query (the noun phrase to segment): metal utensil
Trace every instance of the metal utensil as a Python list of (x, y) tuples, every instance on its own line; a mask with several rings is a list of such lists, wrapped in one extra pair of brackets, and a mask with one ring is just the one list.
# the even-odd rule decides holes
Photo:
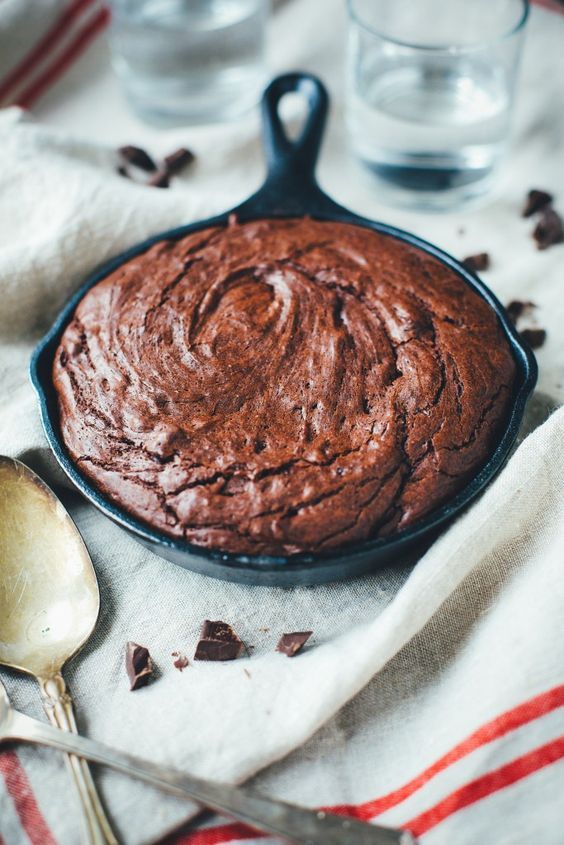
[[(63, 666), (86, 642), (94, 629), (99, 611), (99, 591), (95, 573), (87, 550), (77, 529), (60, 501), (35, 473), (18, 461), (0, 455), (0, 664), (36, 677), (39, 684), (44, 708), (53, 725), (76, 734), (77, 730), (72, 701), (61, 673)], [(117, 845), (117, 840), (106, 817), (86, 762), (72, 755), (67, 758), (71, 775), (76, 786), (82, 810), (84, 841), (90, 845)]]
[(12, 708), (4, 686), (0, 680), (0, 742), (19, 740), (45, 745), (82, 756), (93, 762), (101, 763), (158, 787), (176, 796), (189, 797), (206, 806), (251, 826), (302, 845), (411, 845), (415, 842), (410, 833), (363, 823), (321, 811), (310, 810), (261, 796), (242, 788), (195, 778), (171, 768), (161, 766), (85, 738), (73, 735), (29, 717)]

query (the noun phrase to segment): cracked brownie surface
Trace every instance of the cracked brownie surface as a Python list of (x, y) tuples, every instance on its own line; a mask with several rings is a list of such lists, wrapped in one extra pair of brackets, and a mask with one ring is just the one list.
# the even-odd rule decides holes
[(395, 239), (352, 225), (305, 219), (260, 221), (201, 231), (177, 241), (162, 241), (118, 269), (86, 293), (64, 333), (55, 359), (53, 377), (59, 401), (61, 431), (68, 451), (82, 472), (115, 503), (159, 530), (203, 546), (236, 552), (277, 554), (327, 550), (346, 543), (394, 533), (444, 503), (478, 471), (496, 443), (508, 411), (515, 369), (510, 349), (492, 309), (453, 272), (430, 255)]

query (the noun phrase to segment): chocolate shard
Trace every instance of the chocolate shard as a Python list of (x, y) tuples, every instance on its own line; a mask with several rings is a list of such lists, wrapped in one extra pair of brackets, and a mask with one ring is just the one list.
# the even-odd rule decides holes
[(527, 314), (537, 307), (535, 303), (531, 301), (512, 300), (506, 307), (506, 312), (513, 323), (516, 324), (519, 318)]
[(119, 147), (118, 152), (125, 162), (148, 172), (153, 172), (157, 170), (157, 166), (152, 158), (144, 149), (131, 145)]
[(543, 212), (532, 234), (539, 250), (543, 250), (564, 240), (564, 227), (562, 219), (554, 209), (550, 208), (546, 208)]
[(302, 632), (298, 632), (286, 633), (282, 635), (276, 647), (276, 651), (292, 657), (300, 651), (312, 635), (313, 631), (306, 631)]
[(176, 175), (195, 160), (195, 156), (193, 152), (186, 148), (180, 148), (172, 153), (164, 157), (163, 164), (164, 164), (164, 168), (169, 175)]
[(219, 661), (232, 660), (238, 658), (244, 650), (244, 644), (237, 635), (229, 624), (221, 621), (215, 621), (205, 620), (194, 657), (195, 660)]
[(177, 652), (173, 652), (172, 655), (176, 658), (173, 662), (174, 667), (181, 672), (187, 667), (189, 666), (189, 662), (188, 658), (184, 655)]
[(146, 184), (153, 187), (162, 188), (168, 188), (170, 184), (169, 173), (166, 169), (161, 168), (154, 173), (149, 179)]
[(553, 197), (551, 194), (545, 191), (537, 189), (532, 189), (528, 192), (522, 213), (522, 216), (526, 218), (531, 216), (552, 203)]
[(153, 663), (149, 652), (147, 648), (131, 641), (127, 642), (126, 657), (126, 669), (130, 683), (130, 688), (132, 691), (146, 685), (149, 681), (153, 672)]
[(540, 328), (536, 329), (531, 328), (525, 329), (519, 332), (520, 337), (533, 349), (537, 349), (543, 346), (545, 342), (547, 334), (545, 330)]
[(476, 272), (489, 269), (490, 264), (490, 257), (488, 253), (484, 252), (468, 256), (461, 261), (462, 265), (467, 269), (473, 272)]

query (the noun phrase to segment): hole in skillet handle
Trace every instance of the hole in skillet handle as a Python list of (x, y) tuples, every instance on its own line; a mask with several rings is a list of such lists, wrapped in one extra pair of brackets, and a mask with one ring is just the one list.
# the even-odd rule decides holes
[[(344, 211), (320, 190), (315, 179), (315, 169), (322, 140), (328, 111), (329, 98), (326, 88), (318, 78), (307, 73), (293, 72), (276, 77), (265, 89), (261, 102), (263, 129), (263, 141), (267, 165), (267, 177), (263, 187), (234, 211), (239, 219), (250, 219), (258, 217), (320, 215)], [(291, 92), (305, 97), (307, 112), (303, 126), (295, 140), (288, 136), (279, 112), (279, 106), (282, 99)]]
[[(321, 143), (328, 110), (328, 94), (320, 80), (313, 76), (297, 73), (293, 73), (278, 77), (271, 82), (264, 92), (262, 103), (264, 142), (266, 157), (270, 175), (290, 170), (294, 178), (313, 180), (315, 167)], [(301, 131), (295, 140), (291, 140), (286, 133), (279, 110), (282, 99), (289, 93), (299, 93), (305, 98), (308, 111)]]

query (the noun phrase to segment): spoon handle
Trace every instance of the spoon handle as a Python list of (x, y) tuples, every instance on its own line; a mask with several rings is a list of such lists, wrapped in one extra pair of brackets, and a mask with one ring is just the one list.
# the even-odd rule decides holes
[(268, 832), (300, 845), (374, 845), (412, 845), (415, 841), (410, 833), (360, 822), (324, 812), (307, 809), (261, 796), (243, 788), (196, 778), (171, 768), (161, 766), (80, 736), (71, 735), (12, 710), (9, 727), (4, 737), (38, 743), (83, 756), (93, 762), (104, 764), (124, 773), (147, 782), (180, 797), (188, 797), (205, 806), (260, 830)]
[[(69, 752), (67, 759), (71, 776), (76, 786), (83, 813), (85, 845), (118, 845), (102, 805), (86, 760)], [(58, 673), (47, 679), (39, 679), (40, 688), (45, 712), (54, 726), (77, 736), (78, 732), (72, 700), (67, 690), (62, 674)]]

